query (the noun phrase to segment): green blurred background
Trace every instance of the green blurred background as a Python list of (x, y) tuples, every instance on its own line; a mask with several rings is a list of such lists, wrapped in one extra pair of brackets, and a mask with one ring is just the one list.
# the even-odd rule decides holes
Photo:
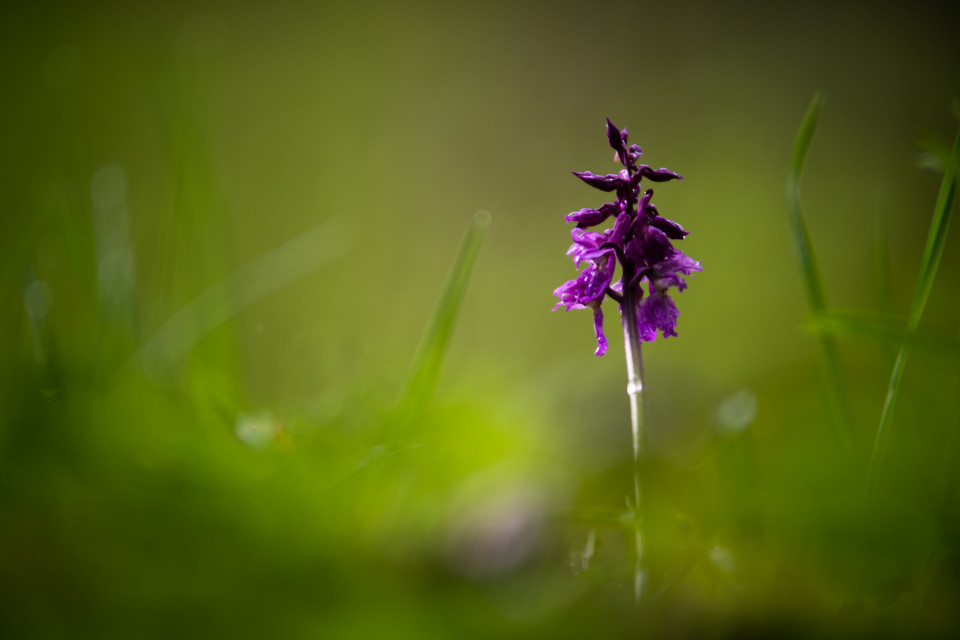
[[(958, 125), (950, 105), (960, 94), (956, 11), (946, 3), (827, 2), (399, 3), (39, 3), (8, 9), (0, 29), (0, 297), (0, 594), (0, 635), (7, 637), (462, 637), (633, 634), (661, 637), (813, 636), (915, 637), (953, 630), (960, 587), (956, 464), (959, 380), (956, 356), (916, 352), (909, 361), (879, 495), (865, 497), (862, 487), (895, 347), (841, 339), (841, 359), (853, 415), (857, 453), (844, 457), (830, 436), (816, 339), (800, 327), (807, 310), (786, 217), (785, 183), (794, 134), (815, 91), (828, 97), (804, 175), (803, 204), (832, 306), (907, 315), (941, 175), (918, 167), (919, 140), (951, 140)], [(651, 604), (632, 605), (628, 404), (615, 312), (606, 314), (611, 352), (596, 359), (589, 312), (551, 313), (553, 288), (573, 277), (565, 213), (605, 201), (567, 172), (615, 168), (604, 135), (604, 117), (628, 129), (649, 162), (687, 177), (656, 188), (659, 211), (692, 232), (680, 247), (705, 267), (678, 298), (680, 336), (645, 347), (652, 460), (647, 483), (652, 572), (662, 590)], [(396, 449), (396, 404), (460, 242), (476, 210), (492, 216), (432, 402)], [(949, 240), (921, 328), (957, 340), (957, 240)]]

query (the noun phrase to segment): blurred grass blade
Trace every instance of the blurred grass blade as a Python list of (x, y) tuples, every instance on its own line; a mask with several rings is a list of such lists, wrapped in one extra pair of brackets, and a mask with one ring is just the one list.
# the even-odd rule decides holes
[(132, 357), (126, 367), (141, 366), (152, 377), (166, 377), (189, 353), (200, 340), (241, 311), (268, 295), (341, 256), (347, 248), (346, 233), (340, 220), (332, 220), (311, 229), (248, 263), (208, 288), (181, 308), (162, 325)]
[(398, 405), (397, 416), (390, 439), (393, 445), (408, 432), (412, 421), (422, 410), (431, 397), (442, 366), (459, 313), (464, 301), (474, 265), (486, 230), (489, 225), (491, 217), (488, 211), (478, 211), (473, 217), (461, 244), (428, 327), (415, 357)]
[(800, 204), (800, 182), (806, 158), (824, 103), (823, 97), (819, 93), (814, 96), (795, 139), (788, 181), (788, 209), (792, 231), (804, 282), (809, 305), (813, 311), (822, 311), (826, 305), (820, 273)]
[[(960, 131), (958, 131), (945, 166), (918, 278), (907, 326), (907, 331), (915, 331), (918, 326), (931, 290), (943, 251), (951, 218), (956, 189), (958, 164), (960, 160)], [(902, 345), (892, 372), (870, 459), (867, 477), (867, 491), (875, 493), (879, 484), (879, 475), (886, 456), (894, 410), (909, 350), (907, 345)]]
[[(787, 188), (788, 213), (809, 307), (813, 313), (822, 312), (826, 307), (822, 281), (811, 241), (803, 215), (800, 200), (800, 181), (808, 152), (824, 103), (824, 97), (818, 93), (813, 97), (799, 129), (794, 143)], [(827, 395), (830, 408), (830, 419), (838, 442), (848, 452), (852, 451), (852, 441), (849, 410), (835, 342), (831, 335), (825, 333), (818, 336), (825, 360), (827, 379)]]
[(944, 172), (924, 253), (919, 277), (910, 314), (909, 327), (914, 330), (918, 325), (931, 290), (943, 251), (951, 217), (957, 182), (957, 167), (960, 157), (957, 150), (960, 143), (960, 131), (953, 144), (950, 156), (945, 164)]
[(811, 314), (804, 324), (804, 328), (815, 333), (850, 337), (874, 343), (881, 346), (904, 346), (922, 351), (931, 355), (951, 359), (960, 362), (960, 339), (928, 332), (907, 329), (903, 322), (887, 314), (868, 312), (828, 310), (817, 314)]
[(791, 178), (798, 186), (802, 174), (809, 148), (825, 103), (825, 99), (821, 93), (816, 93), (813, 98), (806, 112), (794, 142), (790, 166)]

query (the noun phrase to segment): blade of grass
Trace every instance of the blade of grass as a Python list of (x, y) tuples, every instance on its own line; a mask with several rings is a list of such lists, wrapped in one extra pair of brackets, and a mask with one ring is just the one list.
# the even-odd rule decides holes
[[(953, 143), (949, 159), (946, 163), (929, 232), (907, 325), (907, 331), (916, 331), (933, 284), (945, 243), (953, 208), (957, 181), (957, 168), (960, 161), (960, 130)], [(874, 494), (878, 488), (880, 472), (886, 457), (894, 411), (903, 373), (909, 353), (908, 345), (902, 345), (899, 351), (891, 376), (869, 463), (867, 478), (867, 491)]]
[(960, 131), (953, 144), (949, 159), (944, 168), (944, 172), (924, 253), (908, 326), (914, 330), (918, 325), (931, 290), (943, 251), (951, 217), (957, 182), (957, 166), (960, 161)]
[[(819, 269), (803, 214), (800, 199), (800, 183), (806, 158), (824, 103), (824, 97), (818, 93), (813, 97), (795, 138), (787, 187), (788, 213), (809, 307), (813, 313), (823, 312), (827, 306)], [(840, 446), (848, 453), (852, 451), (852, 439), (850, 423), (850, 413), (846, 398), (845, 386), (841, 375), (836, 344), (832, 336), (825, 333), (818, 336), (826, 367), (827, 398), (830, 408), (831, 424)]]
[(416, 353), (397, 408), (396, 418), (389, 439), (394, 446), (409, 432), (414, 418), (420, 414), (432, 395), (444, 360), (459, 313), (464, 301), (474, 265), (480, 249), (485, 232), (492, 218), (488, 211), (478, 211), (471, 220), (441, 294), (427, 330)]
[(923, 351), (931, 355), (960, 361), (960, 339), (905, 328), (903, 322), (890, 315), (872, 312), (828, 310), (817, 314), (811, 314), (803, 325), (805, 329), (818, 334), (828, 334), (836, 336), (847, 336), (875, 343), (885, 347), (905, 346)]
[(333, 219), (305, 232), (248, 263), (208, 288), (179, 309), (143, 344), (127, 363), (126, 370), (141, 365), (150, 375), (164, 377), (189, 353), (200, 340), (231, 318), (264, 297), (343, 255), (347, 245), (347, 234), (340, 219)]

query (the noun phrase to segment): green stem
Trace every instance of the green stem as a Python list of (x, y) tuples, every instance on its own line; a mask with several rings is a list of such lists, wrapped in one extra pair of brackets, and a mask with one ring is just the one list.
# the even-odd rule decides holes
[(642, 355), (636, 315), (637, 308), (633, 288), (626, 287), (623, 294), (622, 315), (627, 372), (627, 392), (630, 404), (633, 453), (634, 504), (635, 528), (635, 545), (636, 557), (634, 573), (634, 597), (639, 602), (644, 590), (645, 573), (644, 540), (641, 483), (641, 464), (646, 451), (646, 433), (644, 417), (645, 389)]

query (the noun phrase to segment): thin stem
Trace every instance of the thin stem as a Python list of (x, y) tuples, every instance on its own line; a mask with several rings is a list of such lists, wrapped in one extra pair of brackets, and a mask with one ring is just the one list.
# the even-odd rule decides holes
[[(632, 290), (624, 293), (623, 314), (623, 322), (628, 383), (627, 392), (631, 409), (631, 424), (635, 469), (646, 447), (646, 438), (643, 409), (645, 390), (641, 347), (636, 316), (636, 304)], [(639, 480), (635, 479), (635, 494), (634, 498), (638, 506), (640, 497)]]
[[(645, 574), (643, 567), (645, 563), (641, 482), (641, 464), (646, 448), (646, 433), (644, 415), (645, 386), (641, 347), (637, 323), (635, 294), (633, 288), (627, 287), (623, 293), (622, 316), (627, 372), (627, 392), (630, 404), (633, 451), (633, 463), (636, 562), (634, 576), (634, 598), (639, 601), (643, 593)], [(628, 262), (624, 267), (624, 281), (627, 273), (634, 269)]]
[[(641, 472), (641, 462), (646, 450), (646, 433), (644, 416), (645, 384), (641, 346), (636, 314), (637, 306), (635, 281), (641, 272), (618, 248), (618, 256), (622, 269), (623, 292), (621, 306), (627, 374), (627, 392), (630, 405), (633, 454), (634, 506), (635, 540), (634, 595), (635, 601), (639, 602), (644, 593), (645, 573), (644, 569), (645, 561), (644, 519), (642, 507)], [(629, 189), (622, 199), (627, 203), (626, 212), (635, 219), (635, 198)], [(631, 162), (624, 161), (628, 176), (632, 176), (636, 170)]]

